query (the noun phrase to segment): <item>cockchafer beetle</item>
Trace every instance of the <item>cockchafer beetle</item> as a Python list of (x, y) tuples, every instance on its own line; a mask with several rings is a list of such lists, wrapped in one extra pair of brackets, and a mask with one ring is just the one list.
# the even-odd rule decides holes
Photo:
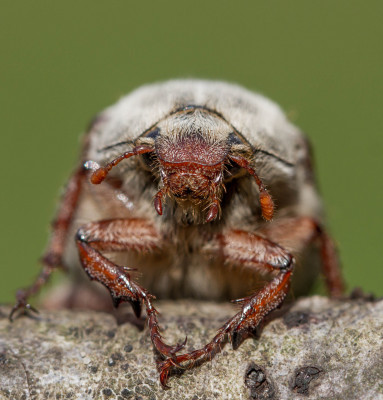
[[(165, 388), (172, 369), (193, 367), (196, 361), (209, 360), (229, 337), (236, 348), (243, 332), (254, 330), (265, 316), (281, 304), (288, 292), (295, 270), (296, 292), (307, 292), (317, 273), (315, 258), (320, 260), (330, 296), (339, 296), (344, 290), (334, 245), (324, 229), (322, 206), (315, 183), (310, 147), (304, 135), (288, 121), (278, 106), (264, 97), (236, 85), (221, 82), (198, 80), (174, 80), (167, 82), (143, 86), (104, 111), (95, 118), (86, 134), (78, 168), (70, 179), (58, 210), (49, 244), (43, 260), (42, 272), (32, 286), (17, 293), (17, 300), (10, 317), (18, 310), (34, 309), (28, 304), (28, 298), (39, 290), (56, 267), (80, 264), (90, 279), (102, 283), (109, 291), (116, 307), (122, 302), (129, 302), (138, 318), (144, 305), (152, 342), (161, 359), (157, 362), (161, 383)], [(160, 333), (157, 312), (153, 305), (154, 295), (163, 298), (190, 298), (219, 300), (241, 297), (254, 287), (254, 278), (260, 274), (270, 275), (270, 280), (260, 290), (236, 301), (241, 309), (219, 329), (215, 337), (202, 348), (188, 353), (183, 351), (185, 343), (173, 345), (166, 344)], [(133, 269), (138, 269), (142, 276), (133, 279)], [(115, 259), (105, 255), (116, 251)], [(73, 298), (67, 298), (67, 305), (73, 304)]]

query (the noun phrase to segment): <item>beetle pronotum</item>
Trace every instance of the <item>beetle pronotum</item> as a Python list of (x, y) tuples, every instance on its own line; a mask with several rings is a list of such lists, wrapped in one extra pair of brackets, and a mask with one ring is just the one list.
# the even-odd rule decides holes
[[(31, 309), (27, 299), (41, 288), (55, 267), (79, 263), (73, 259), (73, 254), (79, 254), (80, 264), (90, 278), (99, 281), (110, 291), (115, 307), (121, 302), (130, 302), (137, 317), (144, 305), (153, 346), (162, 358), (158, 363), (161, 383), (165, 388), (172, 369), (192, 367), (196, 361), (206, 360), (219, 351), (222, 343), (229, 337), (234, 347), (239, 344), (241, 333), (255, 328), (266, 315), (280, 305), (288, 292), (297, 260), (301, 264), (298, 290), (307, 291), (315, 277), (316, 271), (311, 259), (314, 244), (320, 249), (322, 267), (330, 295), (337, 296), (342, 294), (343, 286), (333, 243), (323, 228), (322, 206), (315, 184), (308, 141), (297, 128), (288, 121), (278, 106), (262, 96), (228, 83), (197, 80), (176, 80), (141, 87), (101, 113), (91, 125), (85, 139), (79, 166), (69, 181), (55, 220), (49, 245), (43, 260), (43, 269), (35, 283), (26, 290), (19, 291), (11, 316), (19, 309)], [(217, 335), (201, 349), (183, 353), (184, 344), (168, 345), (160, 334), (157, 312), (152, 303), (154, 296), (175, 298), (186, 297), (219, 300), (242, 296), (252, 289), (254, 282), (250, 277), (268, 273), (272, 278), (262, 289), (237, 301), (242, 308), (219, 329)], [(121, 264), (110, 260), (104, 253), (116, 252), (121, 255)], [(131, 275), (134, 268), (141, 272), (140, 284)]]

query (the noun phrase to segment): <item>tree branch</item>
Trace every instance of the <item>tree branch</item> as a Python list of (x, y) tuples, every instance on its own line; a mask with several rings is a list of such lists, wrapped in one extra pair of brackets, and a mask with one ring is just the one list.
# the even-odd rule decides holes
[[(147, 331), (131, 323), (118, 324), (115, 317), (106, 313), (42, 310), (37, 319), (21, 317), (11, 324), (7, 318), (9, 307), (0, 307), (0, 395), (7, 399), (137, 399), (224, 399), (383, 399), (383, 352), (382, 343), (383, 321), (383, 301), (348, 300), (334, 301), (323, 297), (316, 296), (301, 299), (272, 314), (273, 318), (265, 326), (259, 338), (248, 338), (235, 352), (228, 343), (213, 361), (169, 379), (170, 389), (164, 391), (160, 385), (155, 365), (155, 358)], [(232, 305), (192, 301), (157, 302), (164, 337), (170, 343), (180, 342), (188, 335), (187, 350), (203, 346), (215, 333), (216, 329), (234, 312)], [(144, 326), (143, 319), (138, 325)]]

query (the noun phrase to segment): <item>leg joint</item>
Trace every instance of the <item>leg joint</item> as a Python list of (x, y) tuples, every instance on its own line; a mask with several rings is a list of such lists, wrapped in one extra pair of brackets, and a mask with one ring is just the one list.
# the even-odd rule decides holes
[(84, 228), (80, 227), (76, 233), (75, 237), (76, 241), (83, 242), (87, 243), (89, 240), (88, 236)]
[(272, 260), (274, 261), (266, 264), (274, 270), (282, 271), (286, 272), (293, 269), (296, 261), (293, 255), (286, 251), (283, 254), (276, 259)]
[(281, 270), (285, 271), (292, 270), (295, 264), (295, 259), (293, 255), (287, 252), (286, 257), (283, 263), (280, 267)]

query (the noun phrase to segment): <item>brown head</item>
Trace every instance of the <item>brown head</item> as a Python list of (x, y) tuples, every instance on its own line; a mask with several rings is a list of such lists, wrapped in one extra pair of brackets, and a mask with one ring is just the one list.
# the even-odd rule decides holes
[(101, 183), (112, 168), (125, 158), (146, 153), (152, 153), (155, 163), (153, 170), (158, 171), (160, 179), (159, 190), (154, 199), (154, 205), (157, 212), (162, 216), (162, 203), (164, 197), (172, 197), (181, 206), (186, 203), (200, 206), (206, 211), (205, 222), (211, 222), (219, 215), (222, 195), (224, 191), (224, 171), (232, 161), (253, 175), (259, 187), (262, 212), (263, 217), (267, 220), (271, 220), (273, 213), (273, 203), (270, 196), (259, 177), (251, 166), (253, 155), (253, 150), (247, 142), (222, 116), (215, 112), (199, 106), (188, 106), (175, 111), (142, 134), (137, 140), (134, 148), (113, 160), (104, 167), (99, 168), (92, 174), (91, 182), (95, 184)]

